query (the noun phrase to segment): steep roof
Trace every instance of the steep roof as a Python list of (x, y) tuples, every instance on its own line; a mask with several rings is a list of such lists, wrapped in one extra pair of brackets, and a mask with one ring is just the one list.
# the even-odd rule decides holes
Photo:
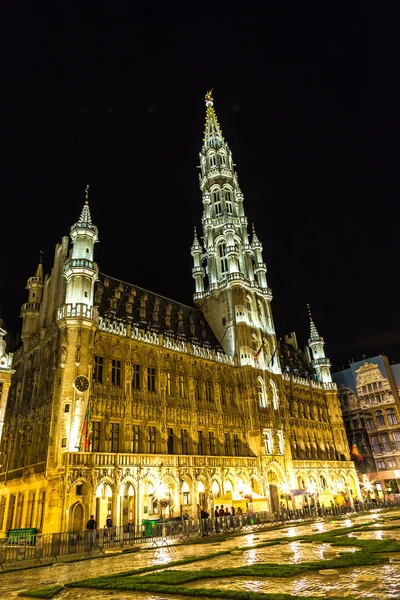
[(217, 350), (222, 351), (218, 341), (208, 325), (202, 313), (197, 309), (178, 302), (99, 272), (99, 280), (96, 284), (94, 304), (98, 307), (100, 316), (128, 323), (143, 329), (155, 331), (188, 341), (192, 340)]

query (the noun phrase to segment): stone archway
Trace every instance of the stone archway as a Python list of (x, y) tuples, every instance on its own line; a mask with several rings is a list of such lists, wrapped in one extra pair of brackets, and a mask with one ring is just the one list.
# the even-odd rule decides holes
[(279, 496), (278, 486), (279, 482), (278, 476), (274, 470), (270, 470), (268, 473), (269, 488), (270, 496), (270, 504), (272, 512), (278, 512), (280, 507)]
[(85, 525), (84, 520), (84, 508), (81, 502), (77, 502), (72, 508), (71, 531), (78, 532), (83, 530)]
[(135, 519), (135, 491), (133, 486), (130, 481), (125, 481), (121, 487), (121, 502), (120, 523), (123, 527), (129, 523), (133, 524)]

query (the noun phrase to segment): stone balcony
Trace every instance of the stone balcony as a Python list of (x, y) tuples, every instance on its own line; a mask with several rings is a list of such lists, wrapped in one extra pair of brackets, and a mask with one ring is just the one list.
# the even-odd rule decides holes
[(203, 455), (180, 455), (158, 454), (139, 454), (72, 452), (68, 452), (63, 455), (63, 466), (67, 467), (96, 467), (100, 468), (109, 467), (126, 467), (157, 468), (161, 466), (166, 467), (190, 467), (194, 468), (205, 467), (217, 467), (224, 468), (228, 467), (255, 468), (260, 465), (258, 457), (215, 456)]
[(328, 467), (330, 469), (354, 469), (354, 462), (350, 460), (340, 461), (334, 461), (326, 459), (316, 460), (315, 458), (311, 460), (293, 460), (292, 463), (294, 469), (324, 468)]

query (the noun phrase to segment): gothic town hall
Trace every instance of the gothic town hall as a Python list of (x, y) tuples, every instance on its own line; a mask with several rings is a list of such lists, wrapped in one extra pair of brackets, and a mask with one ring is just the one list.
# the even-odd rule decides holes
[(360, 495), (356, 472), (351, 462), (336, 389), (324, 351), (324, 341), (311, 317), (308, 347), (300, 353), (294, 333), (278, 342), (275, 331), (262, 244), (254, 229), (249, 232), (243, 195), (228, 144), (222, 136), (211, 93), (207, 93), (205, 135), (200, 154), (200, 186), (203, 208), (201, 237), (195, 232), (192, 247), (195, 309), (102, 273), (94, 259), (98, 231), (87, 200), (76, 223), (56, 246), (51, 273), (45, 276), (41, 262), (27, 283), (28, 297), (22, 308), (22, 344), (13, 357), (13, 375), (6, 408), (1, 447), (0, 488), (0, 532), (19, 527), (37, 527), (42, 533), (82, 529), (92, 513), (101, 526), (110, 514), (115, 525), (140, 524), (144, 518), (162, 516), (179, 516), (184, 511), (196, 518), (200, 507), (213, 511), (214, 500), (230, 490), (245, 497), (262, 497), (268, 511), (278, 510), (283, 493), (307, 489), (314, 497), (327, 489), (343, 490), (352, 500)]

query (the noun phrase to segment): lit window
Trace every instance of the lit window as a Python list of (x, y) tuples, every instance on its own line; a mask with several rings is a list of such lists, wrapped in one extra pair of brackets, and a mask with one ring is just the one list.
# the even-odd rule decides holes
[(257, 383), (258, 397), (259, 405), (264, 408), (268, 406), (268, 398), (267, 396), (265, 383), (262, 379), (261, 377), (258, 377)]
[(112, 359), (112, 385), (119, 387), (121, 386), (121, 362), (120, 360)]
[(266, 430), (265, 432), (264, 430), (264, 443), (265, 453), (269, 455), (273, 454), (272, 453), (273, 448), (272, 435), (270, 430)]
[(140, 390), (141, 388), (141, 368), (139, 364), (135, 364), (134, 363), (133, 368), (132, 388), (136, 390)]
[(169, 396), (173, 395), (172, 394), (172, 376), (171, 371), (167, 371), (166, 374), (166, 394)]
[(222, 212), (221, 205), (221, 197), (220, 190), (215, 190), (212, 195), (213, 197), (214, 207), (215, 217), (217, 217), (221, 216)]
[(279, 405), (279, 400), (278, 391), (275, 382), (272, 380), (270, 380), (270, 385), (272, 392), (272, 401), (273, 407), (276, 411), (278, 409)]
[(216, 158), (215, 154), (211, 154), (209, 157), (209, 161), (210, 167), (215, 167), (216, 165)]
[(156, 389), (156, 371), (154, 367), (148, 367), (148, 389), (151, 393), (155, 393)]
[(394, 409), (389, 409), (385, 412), (387, 412), (387, 417), (388, 423), (389, 425), (393, 425), (398, 424), (398, 421), (396, 413), (395, 413)]
[(205, 398), (207, 402), (212, 402), (213, 400), (212, 395), (212, 391), (211, 380), (209, 379), (205, 379), (204, 383), (205, 387)]
[(226, 254), (226, 247), (225, 243), (221, 243), (218, 247), (220, 263), (220, 272), (221, 276), (222, 276), (228, 273), (228, 260)]
[(103, 384), (103, 377), (104, 361), (104, 357), (95, 355), (94, 359), (95, 361), (93, 377), (95, 383), (102, 384)]
[(183, 373), (178, 373), (178, 383), (179, 395), (181, 398), (185, 398), (185, 378)]

